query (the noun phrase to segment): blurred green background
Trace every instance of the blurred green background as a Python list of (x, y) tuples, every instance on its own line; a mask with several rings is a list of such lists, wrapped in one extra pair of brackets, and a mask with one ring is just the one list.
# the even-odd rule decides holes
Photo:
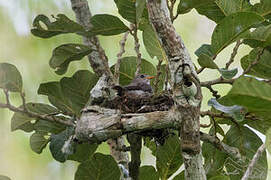
[[(74, 15), (71, 9), (69, 0), (0, 0), (0, 62), (7, 62), (16, 65), (23, 77), (23, 84), (26, 95), (27, 102), (39, 102), (48, 103), (48, 100), (43, 96), (37, 95), (37, 90), (40, 83), (50, 81), (58, 80), (63, 77), (55, 74), (48, 64), (53, 49), (62, 43), (81, 42), (81, 38), (75, 35), (62, 35), (49, 39), (42, 39), (32, 36), (30, 32), (32, 19), (39, 14), (44, 14), (48, 16), (60, 13), (66, 14), (69, 18), (74, 19)], [(52, 158), (47, 146), (41, 156), (31, 151), (29, 144), (29, 134), (20, 131), (10, 132), (10, 120), (13, 113), (5, 109), (0, 109), (0, 137), (1, 141), (0, 150), (0, 174), (8, 176), (14, 180), (47, 180), (51, 179), (58, 180), (72, 180), (78, 164), (69, 160), (63, 164), (57, 162)], [(197, 65), (197, 60), (194, 51), (204, 43), (210, 43), (211, 35), (214, 28), (215, 24), (199, 14), (195, 11), (191, 11), (190, 13), (180, 16), (174, 23), (178, 32), (182, 37), (188, 49), (195, 64)], [(110, 37), (99, 37), (102, 45), (110, 61), (111, 66), (116, 60), (116, 55), (119, 50), (119, 42), (122, 35)], [(117, 9), (113, 1), (105, 0), (88, 0), (92, 14), (107, 13), (117, 15)], [(84, 60), (71, 63), (67, 73), (63, 76), (70, 76), (79, 69), (90, 69), (88, 62), (85, 58)], [(217, 57), (216, 61), (218, 65), (224, 65), (230, 56), (233, 46), (232, 45), (226, 49)], [(219, 74), (214, 70), (203, 71), (200, 76), (201, 80), (215, 79)], [(142, 155), (143, 160), (143, 164), (155, 164), (155, 159), (145, 148)], [(242, 46), (236, 58), (237, 62), (231, 66), (240, 68), (238, 61), (241, 57), (249, 52), (248, 46)], [(124, 56), (135, 55), (132, 38), (129, 37), (126, 47), (126, 52)], [(150, 60), (153, 64), (157, 64), (156, 59), (152, 60), (145, 50), (142, 41), (141, 33), (139, 33), (141, 47), (140, 47), (143, 58)], [(203, 89), (204, 96), (203, 107), (204, 110), (208, 109), (207, 102), (212, 96), (206, 89)], [(225, 85), (220, 85), (215, 87), (222, 96), (227, 93), (230, 87)], [(21, 103), (19, 95), (11, 94), (11, 102), (17, 106)], [(97, 150), (104, 153), (109, 153), (108, 147), (105, 143)], [(2, 91), (0, 93), (0, 102), (4, 102), (4, 97)], [(203, 119), (201, 123), (208, 123), (208, 119)]]

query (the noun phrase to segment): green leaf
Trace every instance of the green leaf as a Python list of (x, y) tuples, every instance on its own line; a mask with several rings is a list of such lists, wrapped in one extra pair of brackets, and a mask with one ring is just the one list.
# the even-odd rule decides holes
[(157, 172), (153, 166), (142, 166), (141, 168), (140, 166), (139, 175), (139, 179), (142, 180), (159, 180), (159, 177)]
[[(33, 120), (36, 120), (32, 117), (30, 117), (26, 114), (18, 112), (15, 112), (11, 120), (11, 131), (14, 131), (20, 129), (26, 132), (30, 132), (34, 130), (34, 122), (30, 122)], [(55, 108), (46, 104), (36, 103), (27, 103), (26, 106), (28, 110), (28, 111), (40, 114), (41, 115), (45, 115), (49, 114), (56, 113), (59, 111)], [(22, 106), (19, 108), (23, 108)]]
[(144, 28), (142, 36), (143, 36), (143, 42), (146, 49), (149, 55), (150, 55), (153, 59), (156, 55), (157, 59), (161, 60), (161, 59), (166, 61), (167, 59), (167, 57), (165, 53), (163, 48), (162, 47), (158, 38), (152, 27), (152, 26), (149, 25)]
[(38, 91), (38, 94), (47, 95), (49, 100), (51, 104), (58, 108), (60, 110), (64, 112), (68, 112), (71, 113), (76, 114), (74, 110), (72, 108), (71, 102), (68, 101), (65, 97), (61, 88), (61, 86), (59, 82), (47, 82), (49, 83), (44, 83), (40, 84)]
[(269, 128), (265, 135), (266, 135), (265, 145), (267, 149), (269, 152), (270, 154), (271, 152), (271, 128)]
[(136, 5), (135, 3), (136, 9), (136, 19), (137, 25), (139, 23), (144, 11), (144, 10), (146, 6), (146, 1), (144, 0), (136, 0)]
[[(125, 57), (121, 59), (120, 70), (120, 84), (123, 85), (128, 85), (133, 78), (136, 71), (136, 67), (137, 61), (136, 62), (137, 57), (131, 56), (129, 57)], [(151, 63), (144, 59), (142, 59), (141, 68), (141, 73), (151, 75), (156, 75), (156, 69)], [(114, 68), (115, 64), (111, 67), (111, 71), (115, 72), (114, 71)]]
[(41, 84), (38, 90), (38, 94), (47, 95), (50, 102), (51, 103), (56, 107), (61, 110), (65, 112), (74, 113), (72, 114), (79, 115), (80, 111), (84, 106), (88, 100), (89, 96), (89, 93), (91, 89), (96, 83), (98, 79), (97, 76), (90, 72), (86, 70), (81, 70), (76, 72), (73, 76), (69, 78), (65, 77), (60, 80), (60, 82), (50, 82)]
[(212, 49), (211, 45), (207, 44), (202, 44), (204, 45), (200, 45), (202, 46), (195, 51), (195, 55), (198, 57), (202, 54), (204, 54), (210, 57), (213, 57), (215, 55), (212, 51)]
[(216, 99), (212, 98), (208, 101), (208, 105), (211, 106), (220, 111), (228, 114), (233, 117), (236, 121), (240, 121), (239, 122), (244, 120), (245, 111), (243, 107), (237, 105), (231, 106), (224, 106), (217, 102)]
[(180, 4), (179, 2), (177, 13), (180, 14), (188, 13), (191, 9), (199, 7), (207, 3), (210, 3), (216, 1), (214, 0), (180, 0)]
[(90, 21), (93, 27), (90, 29), (89, 34), (90, 36), (99, 35), (110, 36), (120, 34), (129, 30), (129, 28), (117, 17), (112, 15), (106, 14), (98, 14), (91, 17)]
[(21, 92), (22, 90), (22, 78), (20, 73), (14, 65), (7, 63), (0, 63), (0, 88), (5, 89), (9, 91), (16, 92)]
[[(267, 50), (264, 50), (264, 52), (261, 56), (258, 63), (253, 66), (252, 67), (250, 71), (247, 74), (253, 75), (261, 78), (270, 79), (271, 77), (271, 60), (270, 62), (271, 56), (271, 52)], [(260, 48), (255, 48), (257, 49), (253, 49), (249, 54), (249, 55), (244, 56), (241, 60), (241, 65), (244, 70), (248, 68), (248, 66), (256, 60), (260, 50), (262, 49)]]
[(167, 179), (179, 169), (183, 162), (181, 152), (180, 141), (178, 137), (179, 136), (174, 135), (176, 136), (172, 136), (167, 139), (166, 140), (165, 144), (162, 145), (157, 147), (156, 156), (156, 166), (158, 170), (159, 175), (161, 179)]
[(76, 33), (81, 35), (85, 35), (87, 33), (86, 32), (82, 26), (71, 20), (66, 16), (63, 14), (58, 14), (57, 17), (52, 17), (56, 20), (53, 22), (51, 22), (49, 18), (47, 16), (43, 15), (39, 15), (34, 19), (33, 24), (33, 29), (31, 29), (31, 33), (35, 36), (43, 38), (48, 38), (61, 34), (72, 33)]
[(178, 174), (178, 175), (173, 178), (173, 180), (185, 180), (185, 174), (183, 173), (185, 173), (183, 170), (182, 172)]
[(255, 29), (254, 31), (250, 32), (249, 32), (243, 37), (244, 39), (243, 43), (246, 44), (247, 44), (253, 48), (259, 47), (263, 47), (270, 46), (271, 44), (271, 25), (266, 25), (268, 26), (261, 26)]
[[(262, 144), (261, 140), (253, 131), (246, 127), (242, 126), (231, 126), (230, 130), (226, 133), (225, 139), (222, 141), (230, 146), (231, 146), (235, 147), (239, 149), (241, 154), (244, 158), (242, 161), (236, 161), (232, 159), (227, 159), (226, 163), (225, 161), (225, 166), (229, 175), (231, 180), (240, 180), (243, 175), (243, 174), (246, 170), (250, 162), (257, 150)], [(255, 179), (266, 179), (268, 167), (267, 166), (267, 161), (266, 152), (264, 151), (262, 155), (260, 157), (253, 169), (251, 176), (251, 177), (255, 177)]]
[(216, 22), (216, 23), (220, 22), (224, 17), (225, 19), (225, 15), (217, 5), (215, 2), (212, 2), (204, 4), (203, 5), (196, 8), (196, 9), (199, 14), (203, 15), (212, 20)]
[(215, 2), (217, 5), (226, 16), (227, 16), (234, 13), (239, 12), (245, 11), (249, 11), (252, 6), (251, 5), (248, 0), (216, 0)]
[(265, 20), (260, 16), (255, 13), (249, 12), (237, 12), (239, 13), (232, 14), (226, 17), (222, 20), (219, 23), (215, 28), (215, 29), (212, 35), (212, 48), (214, 53), (217, 54), (230, 44), (236, 40), (242, 33), (254, 25), (255, 25)]
[(111, 155), (104, 155), (100, 153), (95, 153), (92, 157), (92, 158), (80, 164), (75, 174), (75, 180), (88, 180), (92, 179), (99, 180), (119, 180), (120, 178), (120, 171), (118, 166), (116, 162)]
[(81, 162), (83, 162), (89, 159), (96, 150), (98, 146), (99, 145), (95, 144), (84, 143), (82, 144), (76, 144), (75, 151), (75, 153), (71, 155), (69, 155), (67, 159), (70, 160)]
[(218, 67), (215, 63), (212, 58), (207, 55), (203, 53), (201, 54), (200, 55), (198, 59), (198, 62), (201, 67), (213, 69), (218, 69)]
[(205, 142), (203, 142), (202, 147), (202, 153), (205, 162), (204, 165), (206, 172), (207, 178), (213, 177), (221, 174), (224, 172), (223, 167), (224, 167), (224, 163), (227, 157), (227, 155), (214, 147), (212, 144)]
[(50, 140), (49, 138), (45, 138), (45, 134), (43, 133), (38, 133), (36, 132), (32, 134), (30, 138), (30, 146), (33, 151), (39, 154), (42, 152), (42, 151), (46, 146), (49, 142)]
[(231, 99), (235, 104), (240, 105), (249, 109), (250, 110), (266, 111), (270, 111), (271, 107), (271, 86), (268, 84), (264, 82), (254, 79), (256, 78), (246, 77), (242, 77), (235, 80), (235, 81), (232, 88), (228, 94), (227, 97)]
[(64, 74), (66, 72), (70, 62), (75, 61), (81, 60), (84, 57), (92, 52), (92, 49), (88, 46), (87, 46), (80, 44), (76, 44), (72, 43), (70, 44), (64, 44), (54, 49), (53, 52), (52, 56), (49, 62), (50, 67), (54, 69), (55, 69), (57, 74), (60, 75)]
[(261, 0), (260, 3), (258, 3), (253, 6), (253, 10), (257, 12), (259, 14), (263, 16), (266, 16), (271, 14), (271, 1), (267, 0)]
[(114, 0), (115, 3), (118, 9), (119, 14), (125, 19), (134, 24), (136, 24), (136, 11), (135, 0)]
[[(63, 163), (64, 162), (67, 160), (69, 154), (65, 152), (62, 151), (62, 149), (66, 141), (68, 141), (69, 137), (74, 134), (74, 129), (70, 128), (67, 128), (67, 129), (58, 134), (52, 134), (50, 139), (50, 141), (51, 139), (49, 148), (51, 153), (55, 160), (56, 160)], [(70, 150), (73, 151), (73, 150), (74, 149)], [(72, 146), (71, 148), (73, 148)]]
[[(245, 125), (245, 124), (259, 131), (264, 134), (265, 134), (267, 130), (271, 127), (271, 123), (270, 110), (265, 110), (247, 108), (247, 116), (254, 117), (252, 118), (247, 118), (240, 123), (238, 124)], [(227, 106), (231, 106), (237, 104), (234, 102), (234, 98), (232, 98), (229, 96), (224, 96), (218, 100), (219, 102), (220, 103)], [(216, 122), (220, 123), (221, 124), (225, 124), (233, 125), (232, 121), (229, 119), (227, 119), (215, 118)]]
[(227, 79), (231, 79), (238, 73), (238, 69), (237, 68), (230, 70), (223, 68), (221, 68), (217, 71), (219, 71), (223, 78)]
[[(48, 133), (52, 133), (56, 134), (61, 132), (61, 131), (65, 130), (66, 126), (62, 125), (64, 124), (56, 123), (55, 121), (55, 123), (43, 120), (37, 120), (34, 125), (34, 130), (37, 132)], [(62, 118), (64, 120), (69, 120), (65, 118), (66, 117), (61, 116), (57, 116), (58, 118)]]
[(212, 177), (208, 180), (231, 180), (230, 177), (222, 175), (220, 175), (218, 176)]
[(94, 74), (89, 71), (85, 70), (81, 70), (76, 72), (73, 76), (69, 78), (65, 77), (60, 80), (61, 89), (63, 94), (68, 101), (71, 102), (72, 109), (77, 113), (80, 113), (81, 110), (85, 105), (89, 99), (89, 93), (90, 91), (94, 86), (98, 80), (98, 77)]
[(11, 180), (9, 177), (2, 175), (0, 175), (0, 180)]

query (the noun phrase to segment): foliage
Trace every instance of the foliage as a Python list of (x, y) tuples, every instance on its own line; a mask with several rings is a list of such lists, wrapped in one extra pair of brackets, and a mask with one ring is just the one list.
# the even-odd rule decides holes
[[(267, 135), (266, 146), (270, 152), (270, 138), (271, 120), (270, 116), (271, 102), (270, 68), (271, 50), (270, 26), (271, 4), (269, 0), (263, 0), (253, 6), (248, 0), (179, 0), (177, 14), (181, 15), (187, 13), (194, 8), (201, 14), (212, 20), (217, 24), (211, 38), (211, 44), (202, 44), (195, 53), (198, 58), (198, 63), (201, 68), (218, 70), (221, 76), (219, 80), (232, 80), (232, 87), (226, 96), (219, 99), (210, 99), (208, 105), (212, 107), (210, 112), (220, 115), (212, 117), (211, 129), (208, 134), (216, 136), (217, 132), (223, 136), (222, 141), (231, 146), (238, 148), (244, 158), (240, 161), (236, 161), (207, 142), (203, 143), (202, 150), (205, 161), (204, 166), (209, 179), (240, 179), (258, 148), (262, 143), (259, 137), (251, 129), (255, 129)], [(98, 81), (98, 77), (90, 71), (78, 71), (71, 77), (63, 77), (58, 81), (41, 83), (38, 90), (38, 94), (47, 96), (50, 104), (46, 104), (29, 102), (18, 107), (21, 111), (14, 113), (11, 122), (11, 131), (20, 130), (31, 133), (30, 140), (30, 148), (39, 155), (48, 144), (53, 158), (60, 162), (71, 160), (80, 162), (74, 179), (119, 179), (121, 175), (118, 165), (110, 155), (105, 155), (95, 152), (98, 146), (97, 144), (78, 143), (74, 142), (74, 128), (55, 122), (45, 121), (45, 117), (57, 118), (65, 122), (73, 123), (80, 117), (80, 113), (89, 99), (89, 93)], [(97, 35), (110, 36), (121, 34), (129, 31), (134, 37), (135, 35), (126, 23), (133, 23), (136, 27), (135, 31), (141, 31), (144, 45), (151, 58), (155, 58), (167, 64), (167, 57), (156, 34), (149, 21), (145, 1), (121, 0), (114, 0), (115, 4), (122, 19), (112, 15), (106, 14), (94, 15), (90, 20), (93, 27), (88, 29), (73, 21), (63, 14), (58, 14), (52, 22), (46, 15), (38, 15), (33, 22), (32, 34), (37, 37), (48, 38), (69, 33), (86, 37), (92, 37)], [(150, 140), (145, 145), (151, 149), (153, 154), (156, 158), (156, 168), (152, 166), (141, 166), (140, 171), (140, 179), (145, 179), (147, 175), (154, 179), (169, 179), (183, 164), (179, 137), (175, 135), (168, 137), (163, 145), (156, 145)], [(93, 52), (98, 52), (100, 49), (92, 49), (88, 46), (81, 44), (75, 44), (67, 43), (54, 48), (49, 64), (56, 74), (63, 75), (67, 72), (71, 61), (79, 61)], [(219, 67), (214, 61), (217, 55), (231, 44), (240, 40), (252, 48), (251, 52), (241, 59), (242, 72), (238, 73), (237, 67), (228, 69), (234, 58), (228, 62), (225, 61), (226, 67)], [(22, 76), (15, 66), (8, 63), (0, 63), (0, 87), (5, 93), (16, 92), (20, 94), (24, 100)], [(134, 76), (136, 71), (137, 59), (136, 55), (120, 58), (120, 85), (127, 85)], [(256, 179), (266, 178), (267, 170), (266, 154), (264, 153), (259, 160), (253, 173)], [(156, 75), (158, 71), (149, 59), (142, 59), (141, 72), (151, 75)], [(165, 81), (166, 65), (160, 65), (162, 78), (157, 87), (161, 93)], [(181, 172), (173, 179), (184, 179), (184, 172)], [(227, 124), (229, 129), (226, 133), (220, 126), (222, 124)], [(114, 72), (116, 64), (109, 69)], [(209, 84), (206, 88), (210, 88), (213, 84)], [(33, 114), (41, 115), (36, 118)], [(233, 50), (237, 52), (238, 48)]]

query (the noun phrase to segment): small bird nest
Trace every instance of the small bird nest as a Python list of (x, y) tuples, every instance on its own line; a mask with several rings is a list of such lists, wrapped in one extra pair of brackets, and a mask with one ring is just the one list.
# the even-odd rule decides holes
[(124, 113), (142, 113), (158, 111), (166, 111), (170, 109), (173, 105), (173, 100), (171, 96), (168, 92), (163, 92), (158, 95), (140, 96), (129, 96), (127, 95), (119, 96), (112, 100), (111, 101), (107, 100), (104, 101), (100, 104), (99, 105), (103, 107), (114, 109), (119, 109)]

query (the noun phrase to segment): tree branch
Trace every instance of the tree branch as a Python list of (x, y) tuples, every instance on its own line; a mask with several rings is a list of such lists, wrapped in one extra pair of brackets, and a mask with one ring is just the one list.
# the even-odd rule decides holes
[(130, 33), (131, 33), (134, 39), (134, 49), (137, 55), (137, 63), (135, 75), (138, 75), (140, 73), (141, 69), (141, 64), (142, 60), (140, 51), (140, 47), (139, 40), (137, 34), (138, 28), (137, 30), (137, 25), (135, 24), (131, 24), (130, 26), (132, 30)]
[(117, 63), (115, 64), (115, 68), (114, 77), (116, 81), (116, 84), (119, 84), (119, 80), (120, 72), (119, 72), (121, 60), (122, 55), (125, 53), (125, 44), (127, 40), (128, 34), (129, 36), (129, 31), (127, 31), (123, 36), (122, 40), (119, 43), (120, 47), (120, 51), (117, 55)]
[(258, 149), (256, 153), (254, 154), (253, 158), (250, 163), (248, 167), (241, 180), (245, 180), (249, 179), (250, 176), (253, 170), (253, 169), (257, 162), (260, 157), (265, 150), (265, 144), (262, 144)]
[[(111, 72), (108, 64), (108, 60), (103, 49), (100, 45), (99, 41), (97, 37), (93, 36), (94, 37), (83, 37), (84, 44), (90, 46), (92, 49), (96, 49), (98, 51), (92, 51), (88, 57), (90, 63), (93, 70), (98, 76), (102, 76), (104, 73), (108, 77), (109, 77), (112, 82), (114, 81), (113, 76), (112, 72)], [(90, 19), (92, 16), (89, 9), (88, 2), (87, 0), (70, 0), (72, 8), (76, 16), (76, 19), (78, 23), (88, 30), (91, 29), (92, 25), (90, 23)]]
[(228, 69), (230, 65), (234, 62), (234, 59), (237, 54), (239, 48), (242, 43), (242, 41), (241, 40), (237, 40), (235, 47), (234, 46), (233, 51), (230, 58), (228, 62), (226, 63), (225, 68)]
[[(6, 98), (6, 104), (0, 103), (0, 108), (6, 108), (10, 110), (10, 111), (22, 113), (27, 115), (32, 118), (39, 119), (51, 122), (55, 122), (68, 126), (75, 126), (75, 124), (73, 122), (64, 120), (56, 116), (45, 114), (42, 115), (38, 113), (32, 112), (26, 109), (26, 105), (23, 105), (23, 108), (17, 107), (14, 106), (10, 104), (10, 102), (8, 92), (9, 91), (5, 90), (4, 91)], [(25, 104), (25, 101), (24, 102)]]

